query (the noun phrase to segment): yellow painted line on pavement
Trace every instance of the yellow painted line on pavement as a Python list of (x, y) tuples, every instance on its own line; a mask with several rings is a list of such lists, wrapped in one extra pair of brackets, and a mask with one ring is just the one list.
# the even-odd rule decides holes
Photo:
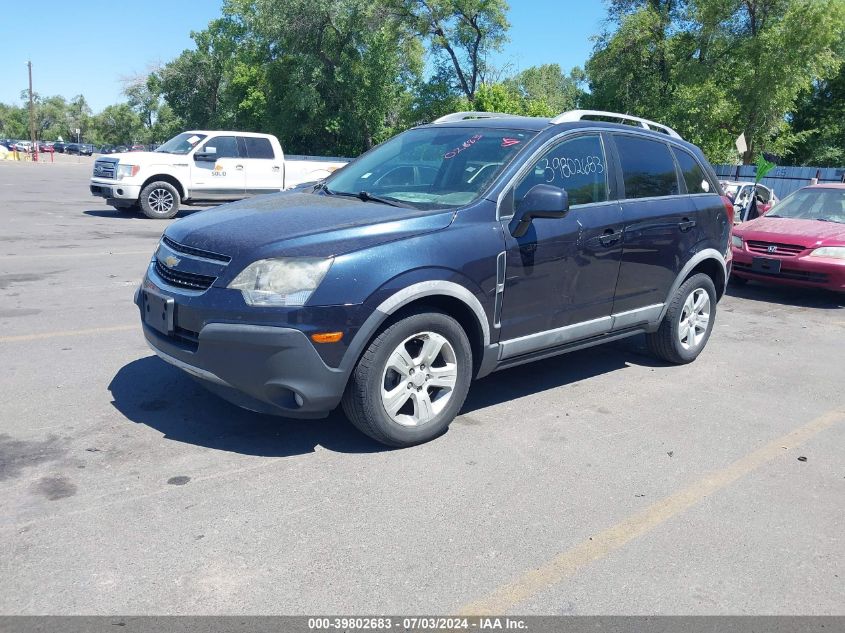
[(26, 335), (6, 336), (0, 336), (0, 343), (8, 343), (32, 341), (54, 338), (76, 336), (104, 333), (126, 331), (140, 329), (136, 323), (135, 325), (125, 325), (71, 330), (57, 331)]
[(793, 448), (805, 442), (822, 431), (845, 420), (845, 409), (836, 409), (827, 412), (806, 424), (750, 453), (722, 469), (713, 472), (687, 487), (653, 504), (644, 510), (599, 533), (495, 590), (487, 596), (462, 607), (459, 612), (465, 615), (504, 614), (520, 603), (566, 578), (575, 574), (590, 564), (603, 558), (649, 532), (663, 523), (784, 453), (784, 447)]

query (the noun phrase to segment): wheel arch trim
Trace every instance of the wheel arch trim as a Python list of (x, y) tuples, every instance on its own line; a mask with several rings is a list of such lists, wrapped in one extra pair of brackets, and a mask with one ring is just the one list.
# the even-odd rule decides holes
[(706, 260), (714, 260), (719, 263), (722, 273), (724, 282), (727, 283), (727, 268), (725, 260), (723, 256), (718, 250), (712, 248), (708, 248), (700, 251), (693, 255), (687, 262), (677, 276), (667, 295), (663, 308), (657, 321), (661, 321), (664, 317), (670, 306), (672, 297), (677, 291), (694, 268)]
[(481, 330), (485, 349), (490, 343), (490, 328), (488, 318), (478, 298), (467, 288), (457, 283), (443, 280), (430, 280), (412, 284), (396, 292), (382, 302), (365, 321), (354, 338), (340, 363), (340, 367), (349, 372), (360, 357), (366, 344), (381, 325), (392, 315), (408, 304), (426, 297), (446, 296), (459, 300), (467, 306), (475, 316)]

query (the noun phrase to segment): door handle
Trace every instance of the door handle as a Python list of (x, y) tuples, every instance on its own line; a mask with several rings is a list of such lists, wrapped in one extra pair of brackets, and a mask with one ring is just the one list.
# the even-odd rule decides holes
[(696, 226), (696, 221), (685, 217), (678, 225), (680, 230), (683, 232), (689, 231), (691, 229)]
[(280, 171), (280, 167), (278, 165), (274, 165), (272, 168), (273, 173), (274, 172), (278, 172)]
[(239, 165), (235, 165), (235, 169), (238, 170), (243, 170), (243, 165), (237, 164)]
[(616, 232), (612, 229), (608, 228), (604, 232), (599, 238), (599, 242), (600, 242), (602, 246), (610, 246), (619, 241), (622, 237), (622, 231)]

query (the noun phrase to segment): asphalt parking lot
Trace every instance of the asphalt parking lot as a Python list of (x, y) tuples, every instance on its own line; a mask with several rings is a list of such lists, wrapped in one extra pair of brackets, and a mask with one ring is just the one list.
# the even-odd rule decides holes
[(491, 375), (474, 385), (462, 414), (446, 435), (426, 445), (392, 452), (358, 434), (338, 411), (325, 421), (289, 421), (245, 412), (216, 398), (150, 353), (140, 332), (132, 295), (167, 222), (118, 213), (87, 193), (88, 162), (49, 165), (0, 163), (0, 614), (388, 614), (469, 612), (543, 614), (845, 614), (845, 296), (751, 285), (728, 290), (708, 347), (695, 364), (669, 367), (646, 355), (639, 339), (584, 351)]

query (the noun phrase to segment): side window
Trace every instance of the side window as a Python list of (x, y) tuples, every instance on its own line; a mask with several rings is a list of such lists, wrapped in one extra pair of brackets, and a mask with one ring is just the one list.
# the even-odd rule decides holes
[(690, 194), (709, 193), (712, 188), (704, 172), (694, 157), (687, 152), (678, 148), (673, 148), (677, 160), (680, 167), (687, 191)]
[(248, 137), (244, 137), (248, 157), (252, 159), (273, 159), (275, 158), (273, 149), (269, 139), (265, 138)]
[(615, 135), (616, 145), (620, 155), (626, 199), (678, 195), (679, 187), (674, 162), (665, 143), (649, 139), (625, 135)]
[(770, 192), (767, 188), (758, 185), (756, 188), (756, 196), (758, 201), (764, 204), (768, 204), (770, 200)]
[(607, 171), (601, 136), (590, 134), (563, 141), (546, 152), (516, 186), (515, 193), (515, 204), (518, 204), (532, 187), (538, 184), (547, 184), (561, 187), (567, 191), (571, 205), (592, 203), (607, 201)]
[(237, 139), (233, 136), (222, 136), (215, 137), (206, 142), (200, 152), (215, 153), (218, 158), (236, 158), (240, 157), (240, 153), (238, 149)]

